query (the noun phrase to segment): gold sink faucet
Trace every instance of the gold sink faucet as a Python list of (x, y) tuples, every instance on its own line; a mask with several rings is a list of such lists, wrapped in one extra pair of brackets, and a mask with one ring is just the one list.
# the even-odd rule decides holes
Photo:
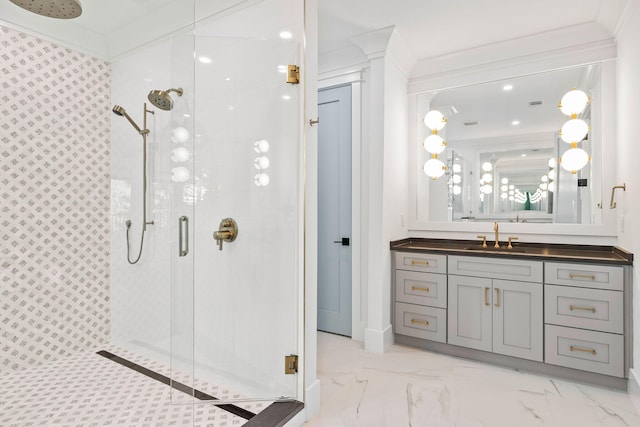
[(494, 221), (494, 226), (493, 228), (495, 232), (495, 241), (494, 248), (498, 249), (500, 248), (499, 241), (499, 228), (497, 220), (495, 223)]

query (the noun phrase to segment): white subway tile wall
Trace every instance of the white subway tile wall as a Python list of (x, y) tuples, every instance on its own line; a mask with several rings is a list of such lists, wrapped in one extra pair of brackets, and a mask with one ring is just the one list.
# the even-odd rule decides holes
[(19, 370), (109, 342), (110, 254), (110, 65), (106, 62), (0, 26), (0, 355), (0, 374)]

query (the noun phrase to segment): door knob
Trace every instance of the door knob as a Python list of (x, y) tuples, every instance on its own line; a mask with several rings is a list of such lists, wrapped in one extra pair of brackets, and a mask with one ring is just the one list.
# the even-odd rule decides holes
[(219, 230), (213, 233), (213, 237), (216, 241), (220, 250), (222, 250), (224, 241), (233, 242), (237, 238), (238, 232), (238, 227), (236, 222), (231, 218), (226, 218), (220, 221)]
[(348, 237), (344, 237), (340, 239), (342, 240), (335, 241), (332, 243), (339, 243), (343, 246), (349, 246), (350, 244), (350, 240)]

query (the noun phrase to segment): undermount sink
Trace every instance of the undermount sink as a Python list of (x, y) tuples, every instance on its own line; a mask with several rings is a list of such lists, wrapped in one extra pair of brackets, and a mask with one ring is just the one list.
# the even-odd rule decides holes
[(489, 245), (485, 248), (479, 245), (477, 246), (469, 246), (463, 249), (465, 250), (482, 252), (487, 253), (500, 253), (504, 254), (517, 253), (525, 253), (527, 248), (514, 247), (510, 249), (506, 247), (495, 248), (491, 245)]

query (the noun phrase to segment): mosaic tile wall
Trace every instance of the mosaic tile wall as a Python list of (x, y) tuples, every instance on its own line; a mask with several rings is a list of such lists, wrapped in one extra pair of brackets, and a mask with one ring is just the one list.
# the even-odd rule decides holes
[(109, 63), (0, 26), (0, 375), (35, 365), (109, 342), (109, 286), (110, 130), (110, 68)]

